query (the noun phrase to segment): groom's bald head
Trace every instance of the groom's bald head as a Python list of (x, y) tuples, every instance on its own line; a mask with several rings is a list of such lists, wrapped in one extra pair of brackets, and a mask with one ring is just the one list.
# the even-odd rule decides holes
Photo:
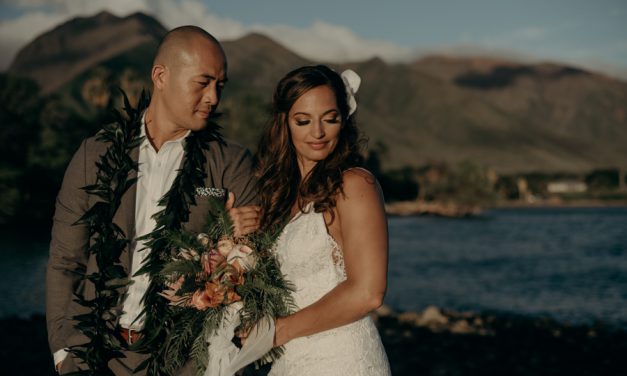
[(216, 38), (200, 27), (188, 25), (176, 28), (170, 31), (164, 36), (159, 45), (152, 65), (160, 65), (173, 67), (186, 62), (190, 59), (190, 54), (194, 54), (199, 49), (207, 49), (211, 52), (218, 55), (226, 61), (224, 52), (220, 44)]

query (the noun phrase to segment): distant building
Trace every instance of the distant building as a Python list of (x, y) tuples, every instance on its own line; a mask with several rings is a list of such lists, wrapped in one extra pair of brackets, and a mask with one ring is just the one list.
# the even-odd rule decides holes
[(553, 182), (549, 182), (547, 186), (547, 191), (552, 194), (575, 193), (582, 193), (586, 192), (588, 188), (586, 183), (581, 181), (555, 181)]
[(519, 199), (525, 202), (530, 203), (535, 202), (536, 198), (529, 188), (528, 180), (523, 177), (518, 177), (517, 180), (517, 186)]

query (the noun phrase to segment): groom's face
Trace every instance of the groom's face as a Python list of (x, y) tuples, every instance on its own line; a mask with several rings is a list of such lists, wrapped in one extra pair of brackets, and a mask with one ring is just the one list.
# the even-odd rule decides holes
[(167, 70), (165, 83), (163, 89), (164, 100), (170, 119), (176, 127), (196, 131), (204, 128), (211, 114), (216, 111), (226, 79), (226, 60), (222, 49), (216, 44), (201, 38), (190, 43), (189, 48), (182, 52), (176, 63), (166, 68)]

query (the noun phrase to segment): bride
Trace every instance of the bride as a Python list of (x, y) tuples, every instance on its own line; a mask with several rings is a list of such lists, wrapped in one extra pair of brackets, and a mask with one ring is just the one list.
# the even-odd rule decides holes
[(274, 94), (273, 117), (262, 137), (258, 153), (258, 173), (261, 203), (261, 230), (269, 230), (287, 222), (278, 240), (277, 250), (283, 273), (297, 287), (293, 295), (298, 309), (293, 315), (276, 318), (275, 346), (285, 345), (285, 354), (273, 365), (270, 375), (390, 375), (389, 364), (377, 330), (368, 314), (382, 304), (386, 288), (388, 247), (387, 224), (380, 187), (371, 173), (358, 167), (364, 161), (359, 152), (362, 143), (352, 115), (356, 108), (354, 95), (361, 79), (351, 70), (341, 76), (326, 66), (319, 65), (299, 68), (287, 74), (279, 83)]

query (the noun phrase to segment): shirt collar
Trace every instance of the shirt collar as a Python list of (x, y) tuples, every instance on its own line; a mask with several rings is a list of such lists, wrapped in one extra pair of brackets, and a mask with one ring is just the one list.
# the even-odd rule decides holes
[[(145, 138), (143, 138), (143, 140), (140, 145), (140, 149), (146, 148), (147, 147), (152, 146), (147, 136), (146, 132), (145, 115), (145, 111), (142, 115), (141, 120), (141, 125), (140, 136)], [(186, 138), (190, 135), (191, 131), (192, 130), (188, 130), (184, 135), (176, 139), (167, 141), (163, 144), (165, 145), (169, 143), (175, 143), (184, 144)]]

